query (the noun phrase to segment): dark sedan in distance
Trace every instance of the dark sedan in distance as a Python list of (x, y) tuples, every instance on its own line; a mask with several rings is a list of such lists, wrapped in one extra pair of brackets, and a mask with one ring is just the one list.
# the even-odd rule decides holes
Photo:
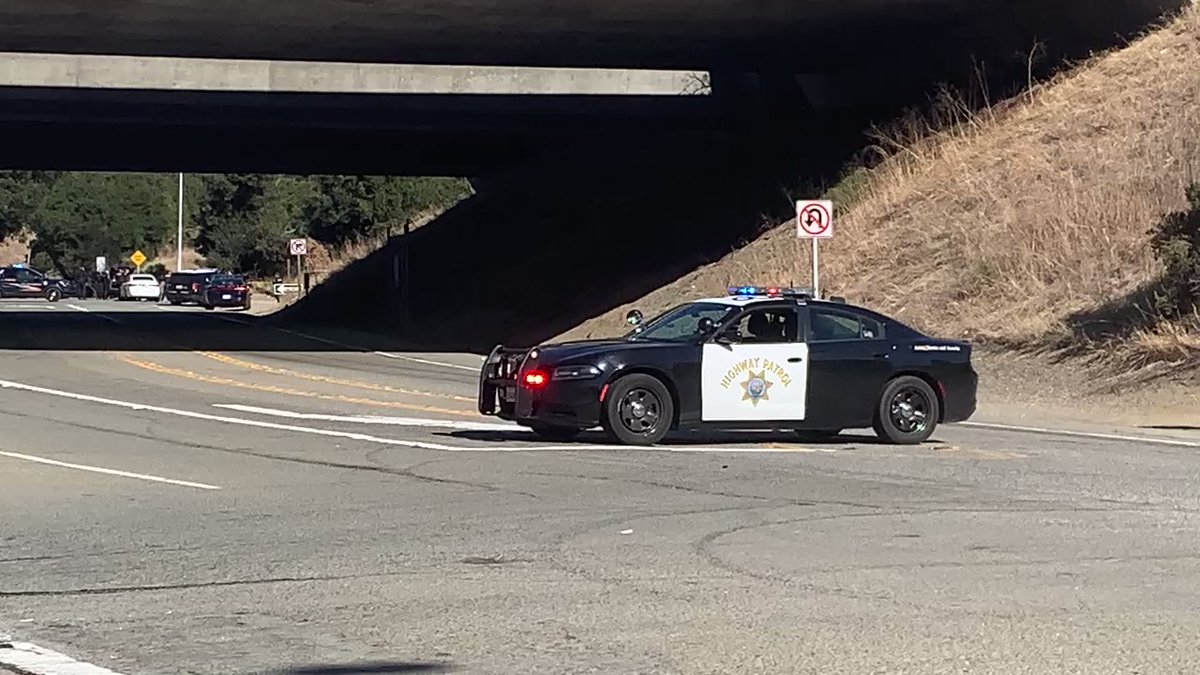
[(245, 278), (239, 275), (225, 274), (218, 274), (209, 278), (203, 289), (201, 304), (206, 310), (212, 310), (219, 307), (226, 308), (239, 308), (247, 310), (251, 308), (251, 291)]

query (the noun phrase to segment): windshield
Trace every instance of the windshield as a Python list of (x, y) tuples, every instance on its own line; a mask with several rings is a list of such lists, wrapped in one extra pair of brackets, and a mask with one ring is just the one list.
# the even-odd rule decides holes
[(730, 315), (738, 310), (736, 306), (719, 303), (701, 302), (681, 305), (660, 315), (629, 334), (628, 338), (635, 339), (674, 341), (683, 341), (700, 337), (699, 322), (706, 318), (711, 319), (715, 324), (719, 324)]

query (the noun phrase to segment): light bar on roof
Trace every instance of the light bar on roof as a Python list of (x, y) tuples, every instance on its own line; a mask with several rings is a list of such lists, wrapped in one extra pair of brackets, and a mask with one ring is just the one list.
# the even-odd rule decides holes
[(788, 287), (744, 285), (742, 286), (731, 286), (727, 288), (728, 295), (738, 297), (812, 297), (812, 291), (808, 289), (800, 289)]

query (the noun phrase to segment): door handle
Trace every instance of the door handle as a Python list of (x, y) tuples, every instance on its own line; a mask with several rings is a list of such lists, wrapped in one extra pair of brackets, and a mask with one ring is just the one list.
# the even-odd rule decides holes
[(788, 363), (798, 363), (802, 361), (802, 357), (794, 357), (787, 359)]

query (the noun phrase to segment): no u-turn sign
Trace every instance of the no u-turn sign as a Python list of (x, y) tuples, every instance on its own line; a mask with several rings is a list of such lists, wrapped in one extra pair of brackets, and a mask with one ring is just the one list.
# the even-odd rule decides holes
[(797, 201), (797, 237), (806, 239), (833, 238), (833, 202), (826, 200)]

